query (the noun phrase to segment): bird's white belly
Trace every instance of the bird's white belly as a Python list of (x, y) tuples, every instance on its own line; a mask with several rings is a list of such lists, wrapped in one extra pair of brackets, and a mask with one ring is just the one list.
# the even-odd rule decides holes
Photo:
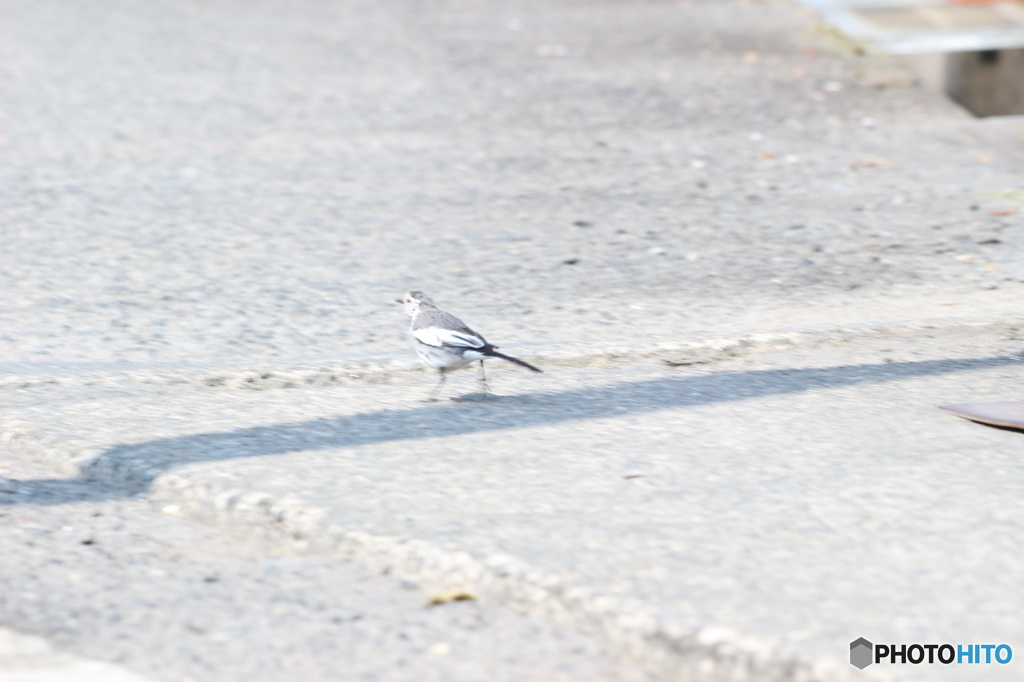
[(446, 369), (450, 370), (465, 367), (484, 357), (480, 352), (470, 349), (455, 349), (443, 347), (437, 347), (416, 342), (415, 347), (420, 359), (427, 365), (435, 369)]

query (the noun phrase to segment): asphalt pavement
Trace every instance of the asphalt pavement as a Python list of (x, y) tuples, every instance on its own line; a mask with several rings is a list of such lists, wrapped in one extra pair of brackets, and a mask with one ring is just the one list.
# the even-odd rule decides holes
[[(849, 666), (849, 642), (1006, 643), (1024, 658), (1021, 433), (967, 423), (935, 408), (941, 404), (1019, 399), (1024, 369), (1024, 188), (1013, 122), (980, 122), (916, 82), (905, 64), (860, 52), (817, 23), (814, 14), (782, 0), (651, 2), (148, 2), (105, 0), (96, 3), (10, 2), (2, 25), (4, 290), (0, 321), (3, 540), (0, 657), (27, 679), (69, 680), (75, 674), (187, 682), (231, 680), (1013, 680), (1021, 664)], [(544, 367), (544, 375), (490, 363), (492, 396), (481, 400), (471, 372), (453, 374), (440, 403), (422, 404), (436, 379), (416, 366), (396, 296), (419, 287), (508, 352)]]

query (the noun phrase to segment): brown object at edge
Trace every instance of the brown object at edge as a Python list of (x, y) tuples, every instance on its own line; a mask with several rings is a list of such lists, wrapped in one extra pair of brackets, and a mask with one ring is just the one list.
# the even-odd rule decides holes
[(957, 415), (976, 422), (1008, 428), (1024, 430), (1024, 401), (1006, 401), (1008, 402), (975, 403), (940, 406), (940, 409), (949, 411)]

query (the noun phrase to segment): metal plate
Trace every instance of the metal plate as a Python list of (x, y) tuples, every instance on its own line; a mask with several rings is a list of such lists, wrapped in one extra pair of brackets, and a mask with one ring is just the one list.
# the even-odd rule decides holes
[(1016, 401), (1012, 402), (974, 403), (943, 406), (939, 407), (970, 420), (987, 424), (1009, 428), (1024, 430), (1024, 401)]
[(826, 20), (851, 38), (869, 43), (884, 52), (895, 54), (914, 54), (979, 51), (1024, 47), (1024, 2), (1014, 0), (798, 0), (822, 13)]

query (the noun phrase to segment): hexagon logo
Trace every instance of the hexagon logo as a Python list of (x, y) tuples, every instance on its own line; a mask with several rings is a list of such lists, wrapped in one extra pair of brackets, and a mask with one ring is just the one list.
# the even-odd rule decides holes
[(850, 643), (850, 664), (862, 670), (873, 663), (873, 644), (865, 638), (861, 637)]

